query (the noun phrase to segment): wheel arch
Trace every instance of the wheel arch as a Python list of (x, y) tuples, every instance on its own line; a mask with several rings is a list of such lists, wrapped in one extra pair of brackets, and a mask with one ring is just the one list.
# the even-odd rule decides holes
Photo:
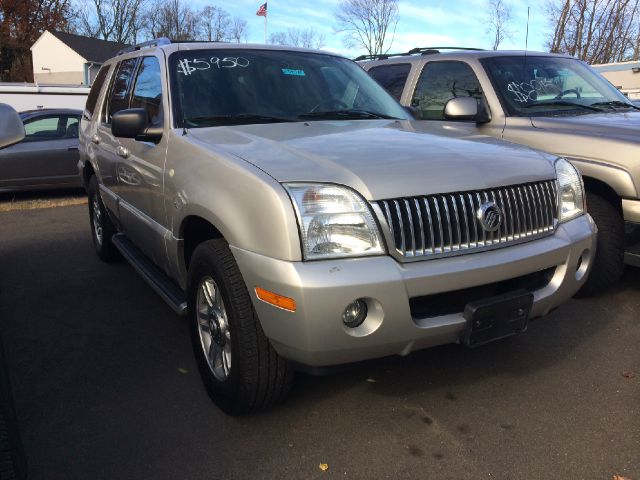
[(84, 187), (87, 189), (90, 180), (93, 175), (95, 175), (95, 171), (93, 167), (93, 166), (89, 160), (85, 160), (82, 170), (82, 175), (81, 175)]
[(197, 214), (189, 214), (182, 220), (179, 231), (179, 237), (182, 241), (179, 253), (181, 263), (180, 270), (187, 273), (190, 261), (195, 250), (200, 244), (206, 241), (219, 238), (225, 239), (223, 233), (209, 220)]
[[(621, 199), (617, 192), (610, 185), (603, 181), (587, 175), (583, 177), (586, 192), (596, 194), (610, 202), (618, 211), (622, 212), (622, 204)], [(588, 202), (587, 207), (588, 209)]]

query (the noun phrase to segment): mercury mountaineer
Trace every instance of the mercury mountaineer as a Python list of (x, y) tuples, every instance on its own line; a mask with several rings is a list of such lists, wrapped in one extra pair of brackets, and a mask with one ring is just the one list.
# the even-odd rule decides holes
[[(230, 415), (270, 408), (287, 394), (296, 367), (309, 370), (411, 351), (452, 342), (475, 346), (525, 331), (530, 320), (544, 315), (573, 296), (587, 278), (594, 254), (596, 227), (585, 209), (582, 178), (567, 160), (483, 136), (464, 134), (450, 128), (417, 129), (410, 114), (354, 62), (326, 52), (272, 46), (205, 43), (174, 43), (161, 39), (131, 47), (104, 64), (93, 85), (81, 123), (79, 171), (88, 192), (91, 231), (97, 254), (106, 262), (124, 256), (178, 314), (188, 315), (201, 376), (214, 402)], [(446, 107), (452, 116), (462, 107), (455, 98)]]

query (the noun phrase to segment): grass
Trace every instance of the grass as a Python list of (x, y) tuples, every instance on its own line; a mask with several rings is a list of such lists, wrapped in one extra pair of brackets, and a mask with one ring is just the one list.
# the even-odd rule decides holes
[(0, 194), (0, 212), (5, 212), (23, 210), (30, 210), (62, 207), (67, 206), (88, 204), (86, 194), (81, 190), (66, 190), (55, 192), (19, 192), (8, 194)]

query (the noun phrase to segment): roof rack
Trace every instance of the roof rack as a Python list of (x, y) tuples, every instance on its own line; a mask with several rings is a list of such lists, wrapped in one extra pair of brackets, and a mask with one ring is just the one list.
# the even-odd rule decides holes
[(466, 47), (418, 47), (410, 50), (407, 54), (418, 54), (418, 53), (423, 55), (440, 53), (440, 50), (462, 50), (481, 51), (485, 50), (480, 48)]
[(362, 55), (354, 59), (354, 61), (371, 60), (382, 60), (386, 59), (390, 57), (401, 56), (405, 56), (409, 53), (405, 52), (403, 53), (391, 53), (371, 55)]
[(153, 47), (166, 45), (171, 44), (171, 40), (164, 37), (151, 40), (130, 46), (124, 48), (120, 50), (117, 54), (118, 55), (131, 52), (145, 48), (149, 48)]
[(464, 47), (418, 47), (412, 49), (407, 52), (401, 53), (382, 54), (372, 55), (362, 55), (354, 59), (354, 61), (371, 60), (384, 60), (391, 57), (402, 56), (406, 56), (418, 54), (425, 55), (436, 54), (440, 53), (440, 50), (458, 50), (481, 51), (485, 50), (480, 48)]

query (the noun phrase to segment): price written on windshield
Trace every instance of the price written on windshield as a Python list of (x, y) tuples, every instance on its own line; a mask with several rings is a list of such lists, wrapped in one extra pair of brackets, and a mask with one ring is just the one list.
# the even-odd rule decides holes
[(216, 57), (212, 57), (208, 59), (203, 58), (185, 59), (181, 59), (178, 63), (178, 72), (184, 75), (190, 75), (195, 72), (212, 69), (235, 68), (244, 68), (248, 67), (250, 63), (248, 59), (241, 57), (226, 57), (222, 58)]

